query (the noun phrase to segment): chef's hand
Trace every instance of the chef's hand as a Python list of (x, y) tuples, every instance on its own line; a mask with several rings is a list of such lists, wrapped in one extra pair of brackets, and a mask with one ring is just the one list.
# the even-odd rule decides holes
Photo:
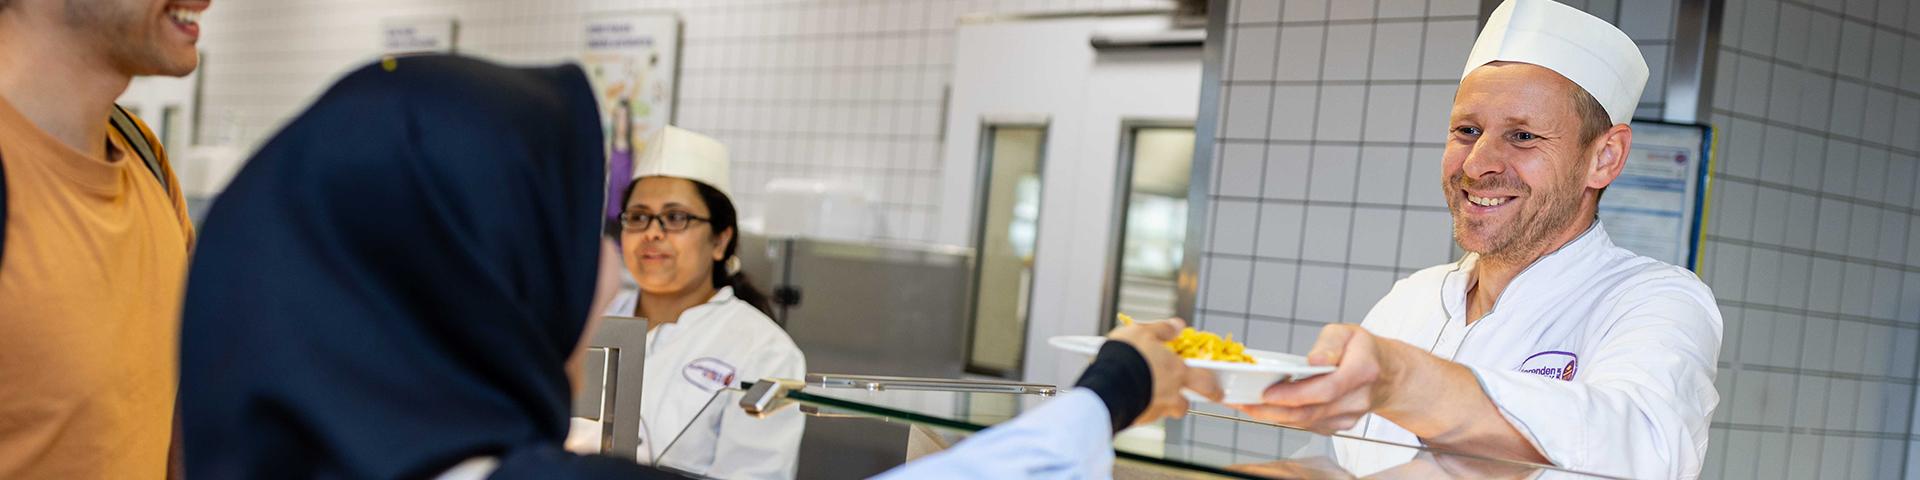
[(1182, 418), (1188, 409), (1188, 400), (1180, 393), (1183, 387), (1211, 400), (1219, 401), (1223, 393), (1211, 371), (1187, 367), (1184, 360), (1165, 344), (1174, 339), (1187, 324), (1182, 320), (1176, 318), (1162, 321), (1137, 323), (1115, 329), (1106, 336), (1111, 340), (1124, 342), (1135, 348), (1146, 360), (1152, 373), (1152, 398), (1147, 408), (1135, 421), (1135, 425), (1150, 423), (1164, 417)]
[(1337, 367), (1333, 372), (1300, 381), (1277, 383), (1265, 389), (1261, 404), (1233, 406), (1254, 418), (1306, 429), (1324, 434), (1350, 428), (1365, 414), (1381, 408), (1391, 401), (1398, 369), (1395, 353), (1397, 342), (1377, 338), (1357, 325), (1331, 324), (1324, 327), (1308, 356), (1309, 365)]

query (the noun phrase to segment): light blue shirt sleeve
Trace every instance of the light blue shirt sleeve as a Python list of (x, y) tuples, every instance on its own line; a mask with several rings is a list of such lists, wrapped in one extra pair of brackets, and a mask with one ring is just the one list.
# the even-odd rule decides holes
[(1078, 388), (1012, 420), (977, 433), (948, 450), (928, 456), (886, 472), (875, 478), (882, 480), (909, 479), (1073, 479), (1110, 478), (1114, 459), (1109, 415), (1103, 401), (1091, 390)]

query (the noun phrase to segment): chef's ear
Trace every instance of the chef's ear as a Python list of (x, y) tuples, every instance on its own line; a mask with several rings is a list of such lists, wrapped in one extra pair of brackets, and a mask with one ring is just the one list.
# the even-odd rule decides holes
[(1590, 160), (1585, 184), (1586, 188), (1603, 189), (1610, 185), (1623, 171), (1631, 147), (1633, 132), (1628, 124), (1616, 124), (1601, 134), (1590, 154)]

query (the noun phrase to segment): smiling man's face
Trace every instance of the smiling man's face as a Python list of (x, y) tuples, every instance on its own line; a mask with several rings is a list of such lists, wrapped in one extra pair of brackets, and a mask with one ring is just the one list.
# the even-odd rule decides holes
[(1451, 112), (1449, 136), (1443, 159), (1443, 190), (1454, 221), (1454, 237), (1464, 250), (1498, 259), (1527, 260), (1542, 253), (1547, 243), (1565, 236), (1582, 213), (1592, 153), (1583, 136), (1583, 117), (1573, 100), (1582, 92), (1576, 84), (1551, 70), (1531, 64), (1495, 62), (1474, 70), (1462, 80)]
[(103, 54), (106, 61), (122, 72), (132, 75), (154, 75), (183, 76), (192, 72), (198, 64), (196, 45), (200, 35), (199, 17), (210, 6), (211, 0), (63, 0), (61, 13), (66, 27), (72, 30), (85, 46)]

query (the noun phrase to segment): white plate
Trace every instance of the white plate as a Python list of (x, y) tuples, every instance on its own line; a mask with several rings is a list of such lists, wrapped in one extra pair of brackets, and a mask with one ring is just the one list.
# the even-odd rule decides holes
[[(1187, 366), (1212, 370), (1224, 392), (1223, 404), (1255, 404), (1261, 402), (1260, 398), (1267, 387), (1275, 383), (1295, 381), (1334, 371), (1334, 366), (1310, 366), (1303, 356), (1284, 353), (1248, 349), (1244, 352), (1256, 360), (1253, 364), (1195, 359), (1186, 359)], [(1049, 344), (1061, 350), (1091, 356), (1096, 355), (1099, 349), (1108, 339), (1097, 336), (1058, 336), (1048, 339)], [(1188, 398), (1199, 398), (1190, 394)]]

